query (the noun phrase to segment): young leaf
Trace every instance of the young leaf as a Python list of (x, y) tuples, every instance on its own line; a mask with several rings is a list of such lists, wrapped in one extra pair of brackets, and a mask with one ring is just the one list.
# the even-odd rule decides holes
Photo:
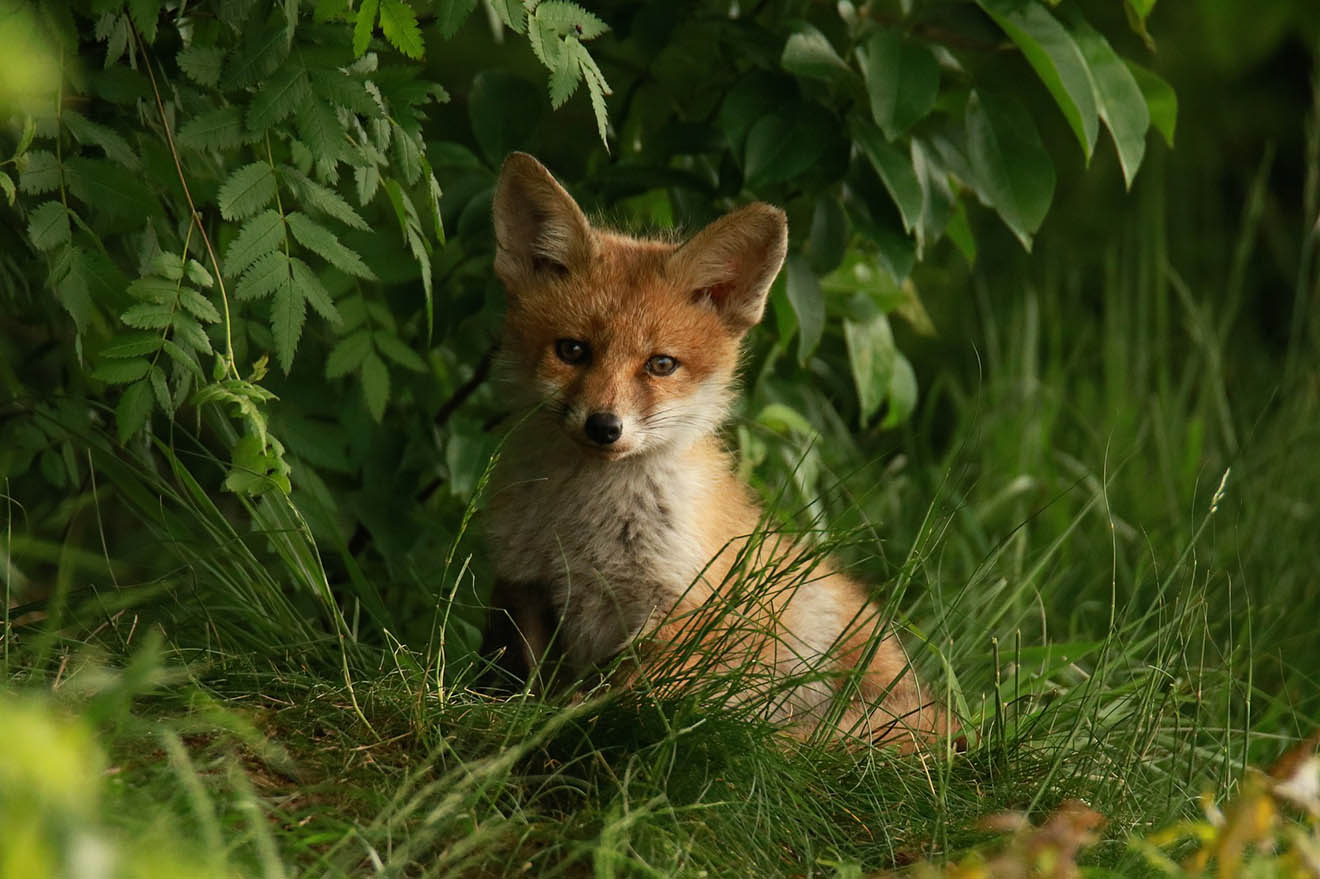
[(148, 382), (142, 379), (127, 387), (117, 403), (115, 412), (118, 437), (121, 443), (125, 443), (145, 425), (152, 409), (152, 393)]
[(867, 44), (866, 86), (873, 118), (890, 141), (905, 133), (912, 125), (926, 116), (934, 105), (938, 93), (940, 76), (938, 64), (931, 50), (925, 45), (906, 37), (895, 28), (876, 31)]
[(374, 280), (376, 276), (353, 250), (343, 245), (331, 231), (300, 212), (292, 212), (285, 218), (295, 238), (304, 246), (320, 255), (333, 265), (346, 273), (369, 280)]
[(370, 351), (361, 364), (360, 373), (365, 401), (374, 420), (380, 423), (389, 397), (390, 386), (388, 369), (378, 355)]
[(1086, 159), (1090, 159), (1098, 131), (1098, 117), (1091, 75), (1081, 51), (1069, 33), (1047, 9), (1034, 0), (1019, 4), (1009, 0), (977, 0), (982, 7), (1015, 43), (1051, 93), (1080, 142)]
[(0, 191), (4, 196), (7, 203), (12, 206), (15, 202), (17, 191), (17, 187), (12, 178), (7, 171), (0, 170)]
[(364, 329), (359, 329), (338, 341), (327, 356), (325, 374), (327, 379), (339, 378), (357, 369), (372, 349), (371, 331)]
[(355, 57), (360, 57), (366, 51), (373, 33), (375, 22), (379, 8), (380, 0), (363, 0), (356, 16), (353, 37), (353, 53)]
[(1028, 111), (1016, 99), (987, 92), (973, 92), (966, 109), (966, 125), (970, 159), (979, 193), (986, 203), (997, 211), (1026, 248), (1030, 250), (1032, 237), (1046, 215), (1054, 192), (1055, 174), (1052, 163)]
[(386, 39), (406, 56), (418, 60), (423, 56), (424, 45), (415, 13), (403, 0), (380, 0), (380, 25)]
[(854, 138), (878, 174), (899, 209), (905, 231), (911, 233), (920, 221), (923, 204), (923, 194), (920, 182), (909, 158), (895, 146), (887, 142), (876, 127), (864, 119), (854, 116), (851, 127)]
[(284, 242), (284, 227), (280, 214), (274, 210), (267, 210), (259, 213), (245, 221), (239, 233), (229, 245), (224, 257), (224, 268), (225, 274), (232, 277), (240, 274), (259, 258), (275, 250)]
[(220, 188), (217, 199), (222, 216), (228, 220), (242, 219), (256, 213), (274, 198), (276, 190), (276, 179), (267, 163), (255, 162), (243, 166), (234, 171)]
[(825, 303), (818, 279), (805, 259), (795, 254), (788, 257), (786, 273), (786, 293), (798, 321), (798, 359), (803, 364), (817, 347), (823, 334), (825, 323)]
[(1099, 115), (1109, 130), (1119, 156), (1126, 187), (1130, 187), (1144, 156), (1146, 132), (1150, 124), (1150, 115), (1142, 92), (1131, 72), (1104, 37), (1087, 23), (1080, 14), (1075, 12), (1070, 18), (1073, 34), (1090, 68)]
[(571, 35), (580, 40), (590, 40), (608, 31), (609, 27), (598, 17), (575, 3), (562, 0), (544, 0), (535, 6), (535, 16), (551, 29), (564, 36)]
[(45, 201), (30, 212), (27, 236), (35, 248), (45, 251), (70, 242), (71, 234), (68, 214), (63, 204), (58, 201)]

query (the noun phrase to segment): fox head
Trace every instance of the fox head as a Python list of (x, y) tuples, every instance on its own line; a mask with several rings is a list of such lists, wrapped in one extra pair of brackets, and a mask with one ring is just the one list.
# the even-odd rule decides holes
[(783, 210), (758, 202), (728, 213), (683, 243), (638, 239), (592, 227), (575, 201), (534, 157), (514, 152), (503, 164), (494, 197), (495, 271), (509, 293), (502, 348), (511, 375), (585, 452), (607, 459), (623, 458), (693, 441), (717, 429), (728, 413), (741, 339), (762, 317), (768, 291), (786, 256), (787, 226)]

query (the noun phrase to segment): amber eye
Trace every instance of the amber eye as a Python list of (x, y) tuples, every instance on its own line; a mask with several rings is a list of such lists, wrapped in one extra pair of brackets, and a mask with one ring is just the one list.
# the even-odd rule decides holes
[(651, 357), (646, 363), (646, 367), (647, 372), (654, 376), (667, 376), (673, 373), (679, 365), (677, 360), (673, 357), (668, 355), (660, 354)]
[(589, 349), (586, 343), (578, 340), (565, 338), (557, 340), (555, 344), (555, 354), (564, 362), (570, 364), (578, 364), (584, 362), (589, 357)]

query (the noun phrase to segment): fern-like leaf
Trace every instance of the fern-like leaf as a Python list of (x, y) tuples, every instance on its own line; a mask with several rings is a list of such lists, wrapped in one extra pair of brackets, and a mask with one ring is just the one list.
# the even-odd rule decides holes
[(229, 220), (242, 219), (255, 213), (275, 198), (276, 180), (269, 165), (258, 161), (241, 167), (232, 173), (220, 188), (217, 199), (222, 216)]
[(415, 13), (403, 0), (380, 0), (380, 25), (386, 39), (403, 54), (414, 59), (420, 59), (424, 51), (424, 45)]

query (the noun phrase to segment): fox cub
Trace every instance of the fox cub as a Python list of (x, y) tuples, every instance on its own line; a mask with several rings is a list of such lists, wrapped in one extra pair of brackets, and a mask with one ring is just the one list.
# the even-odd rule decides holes
[(877, 609), (854, 580), (818, 564), (789, 585), (753, 579), (776, 567), (790, 568), (804, 556), (801, 542), (765, 532), (757, 502), (735, 476), (717, 433), (732, 404), (741, 340), (762, 317), (769, 289), (786, 256), (787, 226), (784, 211), (760, 202), (726, 214), (682, 244), (634, 238), (592, 226), (573, 199), (535, 158), (516, 152), (503, 165), (494, 197), (495, 271), (509, 293), (501, 357), (517, 403), (531, 410), (507, 438), (488, 493), (488, 531), (498, 583), (491, 626), (532, 674), (552, 644), (573, 673), (581, 673), (611, 658), (641, 636), (639, 661), (627, 676), (634, 684), (658, 667), (738, 669), (768, 686), (757, 696), (750, 685), (738, 698), (765, 698), (765, 714), (803, 737), (827, 721), (845, 738), (910, 744), (939, 734), (944, 714), (927, 702), (895, 636), (878, 637)]

